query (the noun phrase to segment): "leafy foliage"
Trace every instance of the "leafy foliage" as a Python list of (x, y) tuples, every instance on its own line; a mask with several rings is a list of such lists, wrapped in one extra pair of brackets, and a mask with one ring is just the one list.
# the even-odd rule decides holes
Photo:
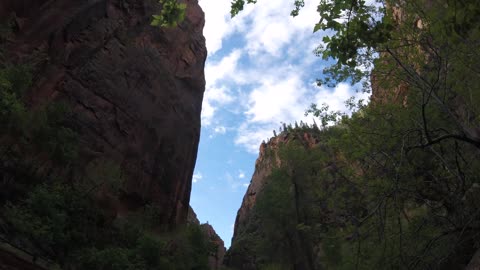
[[(249, 252), (256, 252), (257, 265), (278, 264), (288, 268), (311, 259), (312, 265), (305, 264), (302, 269), (382, 269), (386, 268), (405, 269), (454, 269), (466, 263), (475, 250), (480, 235), (475, 231), (480, 221), (479, 213), (474, 202), (465, 200), (466, 193), (461, 190), (479, 191), (474, 188), (478, 180), (478, 153), (465, 144), (447, 143), (435, 149), (424, 149), (411, 153), (404, 152), (409, 139), (402, 134), (404, 127), (411, 125), (409, 117), (416, 110), (399, 110), (399, 106), (392, 105), (383, 107), (367, 107), (350, 118), (343, 118), (337, 126), (309, 130), (291, 129), (287, 131), (290, 137), (297, 138), (282, 146), (279, 151), (281, 166), (275, 169), (266, 180), (266, 185), (257, 198), (253, 220), (233, 243), (231, 252), (240, 252), (243, 246), (250, 246)], [(312, 148), (300, 143), (305, 132), (318, 137), (320, 142)], [(466, 160), (456, 164), (459, 152)], [(321, 257), (317, 257), (319, 247), (322, 251)], [(455, 172), (462, 171), (461, 179)], [(444, 151), (436, 157), (436, 151)]]
[[(237, 14), (243, 10), (245, 4), (245, 0), (236, 0), (232, 2), (231, 7), (231, 16), (233, 17), (237, 15)], [(258, 1), (256, 0), (247, 0), (247, 4), (254, 4)]]
[(210, 250), (206, 237), (198, 225), (189, 225), (171, 234), (160, 234), (151, 232), (153, 228), (144, 223), (136, 216), (132, 216), (125, 220), (118, 220), (114, 222), (109, 218), (108, 211), (99, 207), (94, 198), (71, 187), (57, 183), (40, 185), (28, 193), (24, 201), (16, 203), (7, 203), (2, 210), (5, 220), (9, 225), (17, 240), (21, 240), (27, 246), (31, 245), (41, 257), (54, 258), (63, 268), (112, 270), (117, 269), (195, 269), (199, 270), (208, 269), (207, 260)]
[(183, 21), (185, 17), (186, 4), (180, 3), (176, 0), (158, 0), (162, 6), (161, 12), (157, 15), (153, 15), (153, 19), (151, 23), (152, 26), (171, 27), (176, 27), (179, 23)]
[(106, 233), (98, 225), (104, 222), (103, 217), (100, 211), (95, 205), (94, 201), (61, 184), (48, 185), (44, 184), (34, 188), (28, 195), (24, 202), (15, 204), (11, 203), (7, 203), (4, 209), (7, 222), (20, 234), (25, 236), (45, 255), (58, 258), (61, 261), (78, 247), (88, 245), (94, 238), (99, 238)]
[(21, 101), (24, 92), (31, 85), (31, 77), (27, 66), (11, 66), (5, 65), (0, 68), (0, 122), (5, 129), (5, 132), (10, 132), (15, 133), (19, 132), (22, 127), (24, 127), (26, 119), (26, 111), (25, 107)]

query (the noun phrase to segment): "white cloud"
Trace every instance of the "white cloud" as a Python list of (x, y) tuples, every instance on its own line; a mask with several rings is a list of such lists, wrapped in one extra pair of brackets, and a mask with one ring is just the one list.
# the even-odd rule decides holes
[[(259, 146), (262, 141), (266, 141), (273, 136), (273, 130), (277, 130), (282, 122), (289, 123), (298, 120), (304, 119), (304, 112), (312, 101), (315, 90), (312, 86), (305, 83), (300, 71), (306, 70), (303, 62), (297, 65), (293, 65), (263, 73), (257, 80), (257, 87), (254, 88), (247, 97), (245, 115), (246, 119), (238, 128), (235, 140), (236, 144), (245, 147), (247, 151), (254, 154), (258, 153)], [(260, 72), (260, 67), (254, 67), (254, 72)]]
[(277, 1), (259, 1), (255, 6), (254, 10), (249, 17), (251, 23), (246, 31), (247, 46), (246, 47), (251, 54), (257, 54), (266, 52), (274, 56), (282, 56), (279, 51), (282, 47), (287, 46), (299, 40), (303, 42), (307, 41), (304, 36), (312, 33), (313, 27), (319, 19), (319, 15), (316, 11), (316, 5), (318, 5), (318, 1), (312, 0), (307, 0), (305, 8), (301, 11), (300, 15), (294, 18), (289, 15), (293, 7), (291, 0), (279, 0)]
[(262, 20), (262, 23), (256, 26), (252, 31), (248, 33), (246, 37), (248, 41), (247, 46), (248, 52), (252, 54), (256, 54), (265, 51), (270, 54), (276, 56), (280, 56), (280, 50), (284, 45), (290, 41), (293, 36), (287, 29), (289, 28), (287, 22), (275, 22), (269, 23)]
[(254, 8), (252, 5), (247, 5), (245, 9), (238, 15), (235, 18), (231, 19), (230, 13), (231, 1), (205, 0), (200, 0), (199, 3), (205, 13), (206, 22), (203, 31), (206, 38), (207, 48), (210, 56), (213, 55), (223, 48), (223, 44), (224, 40), (236, 32), (244, 32), (246, 27), (245, 21)]
[(225, 173), (225, 178), (232, 191), (238, 191), (239, 188), (242, 187), (248, 186), (248, 183), (245, 182), (245, 180), (237, 179), (234, 178), (229, 172)]
[(206, 86), (207, 90), (215, 86), (222, 80), (235, 79), (237, 66), (239, 60), (242, 56), (242, 49), (237, 48), (230, 53), (224, 57), (220, 61), (214, 62), (208, 61), (205, 68)]
[(279, 127), (271, 123), (265, 125), (251, 124), (247, 122), (242, 123), (237, 132), (238, 132), (234, 142), (238, 145), (242, 146), (249, 152), (253, 154), (258, 154), (259, 147), (261, 142), (266, 140), (272, 136), (272, 130)]
[(202, 109), (201, 116), (202, 124), (206, 126), (210, 125), (216, 109), (210, 104), (206, 98), (205, 97), (202, 105)]
[(339, 83), (333, 90), (329, 88), (322, 86), (323, 87), (318, 87), (318, 91), (314, 99), (316, 104), (320, 105), (324, 103), (328, 105), (330, 110), (335, 111), (344, 111), (342, 112), (349, 111), (345, 104), (345, 101), (354, 95), (357, 99), (359, 98), (364, 99), (368, 99), (368, 95), (364, 93), (356, 93), (354, 89), (359, 89), (360, 85), (353, 86), (353, 88), (350, 84), (344, 83)]
[(230, 13), (231, 1), (204, 0), (200, 0), (199, 3), (205, 13), (206, 23), (203, 31), (206, 38), (208, 51), (210, 56), (214, 55), (223, 48), (225, 39), (231, 36), (235, 33), (240, 33), (246, 36), (247, 40), (247, 48), (252, 52), (259, 53), (257, 52), (266, 51), (273, 54), (278, 54), (280, 48), (290, 41), (296, 35), (302, 35), (312, 32), (314, 24), (319, 21), (319, 16), (315, 9), (319, 2), (315, 0), (309, 0), (305, 1), (305, 7), (301, 10), (300, 15), (294, 18), (290, 17), (290, 12), (293, 8), (293, 0), (261, 1), (254, 5), (245, 5), (244, 10), (231, 20)]
[(204, 28), (204, 34), (206, 38), (207, 46), (210, 54), (213, 54), (217, 51), (222, 48), (222, 43), (223, 39), (227, 37), (233, 30), (231, 23), (230, 25), (231, 20), (229, 19), (230, 1), (204, 0), (200, 0), (199, 3), (205, 13), (206, 20)]
[(293, 73), (287, 74), (281, 72), (274, 77), (276, 78), (266, 78), (261, 81), (261, 85), (257, 88), (253, 89), (249, 97), (248, 110), (246, 114), (251, 122), (267, 123), (276, 122), (278, 123), (283, 120), (289, 119), (302, 113), (305, 109), (301, 101), (302, 98), (306, 93), (299, 76)]
[(222, 126), (218, 126), (214, 128), (214, 132), (220, 134), (225, 134), (226, 132), (226, 127)]
[[(204, 31), (210, 56), (205, 67), (206, 88), (202, 113), (202, 124), (207, 127), (213, 123), (217, 112), (235, 100), (234, 95), (231, 90), (232, 86), (255, 82), (267, 70), (277, 69), (276, 65), (272, 63), (273, 58), (283, 56), (282, 49), (286, 46), (293, 48), (288, 51), (289, 58), (299, 57), (299, 53), (308, 55), (308, 59), (314, 58), (311, 54), (311, 50), (318, 41), (310, 38), (302, 38), (302, 43), (297, 43), (292, 39), (300, 40), (298, 37), (311, 35), (313, 26), (318, 20), (318, 15), (316, 11), (316, 0), (307, 0), (305, 8), (301, 11), (300, 16), (293, 18), (289, 15), (293, 5), (291, 0), (268, 1), (260, 1), (254, 5), (246, 5), (244, 10), (233, 19), (230, 19), (230, 1), (200, 0), (200, 4), (206, 15), (206, 23)], [(234, 44), (228, 48), (230, 52), (218, 61), (212, 62), (212, 56), (223, 49), (223, 41), (235, 33), (244, 37), (244, 44)], [(241, 59), (249, 59), (257, 69), (239, 67), (238, 64)], [(258, 96), (268, 96), (261, 93), (261, 88), (252, 94)], [(254, 115), (260, 108), (260, 102), (257, 107), (251, 108)], [(264, 83), (274, 84), (273, 80), (260, 82), (260, 88)]]
[(233, 101), (234, 97), (230, 94), (230, 91), (224, 86), (222, 86), (217, 88), (215, 87), (210, 88), (208, 92), (209, 98), (209, 100), (216, 102), (220, 104), (227, 104)]
[(253, 91), (250, 97), (250, 108), (246, 113), (248, 117), (246, 121), (239, 126), (235, 143), (242, 146), (250, 153), (257, 154), (261, 142), (266, 141), (273, 136), (273, 130), (278, 130), (282, 122), (287, 123), (292, 123), (296, 121), (302, 121), (308, 123), (312, 123), (312, 116), (305, 116), (304, 113), (311, 103), (321, 104), (325, 103), (329, 105), (330, 110), (347, 112), (348, 110), (345, 104), (346, 100), (353, 96), (357, 99), (368, 99), (368, 94), (364, 93), (356, 93), (354, 89), (358, 89), (360, 85), (351, 86), (345, 83), (340, 83), (333, 89), (305, 84), (295, 79), (294, 75), (282, 81), (279, 77), (279, 82), (274, 84), (264, 84), (265, 88), (258, 92)]
[(238, 177), (238, 178), (242, 179), (245, 178), (245, 173), (244, 172), (240, 170)]
[(196, 183), (203, 178), (202, 174), (200, 173), (195, 173), (192, 178), (192, 182), (195, 183)]
[[(311, 82), (325, 63), (313, 55), (312, 51), (321, 41), (322, 32), (312, 34), (314, 25), (320, 20), (316, 9), (318, 0), (307, 0), (299, 16), (292, 18), (289, 13), (293, 8), (293, 0), (266, 1), (262, 0), (254, 5), (246, 5), (244, 10), (234, 19), (230, 19), (230, 1), (200, 0), (200, 4), (206, 13), (206, 24), (204, 32), (210, 56), (205, 68), (206, 88), (202, 113), (202, 126), (212, 126), (212, 135), (226, 133), (225, 125), (236, 129), (237, 133), (234, 139), (235, 144), (241, 146), (249, 152), (256, 154), (262, 141), (267, 139), (273, 135), (272, 129), (277, 131), (282, 122), (289, 123), (300, 120), (311, 122), (311, 117), (305, 118), (304, 113), (311, 103), (327, 103), (332, 110), (346, 110), (344, 102), (354, 94), (350, 85), (341, 83), (334, 89), (312, 86)], [(221, 122), (226, 120), (219, 117), (222, 110), (235, 111), (241, 116), (235, 124)], [(235, 35), (235, 43), (225, 40)], [(211, 60), (213, 54), (215, 60)]]
[(211, 125), (215, 115), (215, 112), (221, 107), (232, 102), (235, 99), (230, 90), (224, 83), (225, 80), (234, 75), (241, 55), (241, 50), (234, 50), (234, 51), (219, 61), (215, 63), (208, 62), (205, 68), (206, 86), (202, 109), (202, 124), (205, 126)]

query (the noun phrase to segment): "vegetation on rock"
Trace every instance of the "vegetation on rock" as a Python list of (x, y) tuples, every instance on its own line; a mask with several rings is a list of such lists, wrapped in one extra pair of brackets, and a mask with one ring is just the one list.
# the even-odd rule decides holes
[(157, 15), (153, 15), (153, 19), (151, 23), (152, 26), (169, 27), (175, 27), (185, 19), (186, 3), (180, 3), (176, 0), (158, 0), (162, 7), (161, 13)]
[(198, 224), (190, 224), (172, 231), (163, 230), (156, 215), (159, 205), (146, 205), (140, 211), (120, 217), (108, 206), (117, 200), (122, 189), (123, 179), (121, 168), (111, 160), (91, 160), (86, 167), (82, 167), (77, 152), (77, 136), (74, 128), (69, 126), (69, 105), (59, 102), (33, 108), (26, 105), (23, 94), (30, 88), (32, 77), (28, 66), (3, 64), (0, 68), (0, 121), (2, 128), (0, 136), (0, 175), (2, 179), (0, 186), (0, 239), (19, 249), (33, 255), (34, 263), (38, 258), (50, 262), (53, 267), (64, 269), (97, 269), (101, 270), (132, 269), (208, 269), (208, 257), (213, 248)]

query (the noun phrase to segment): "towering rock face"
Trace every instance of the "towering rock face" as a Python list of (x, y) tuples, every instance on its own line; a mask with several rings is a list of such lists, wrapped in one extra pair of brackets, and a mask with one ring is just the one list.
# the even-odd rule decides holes
[(272, 157), (266, 153), (275, 153), (279, 142), (284, 140), (282, 136), (279, 136), (271, 139), (268, 143), (263, 142), (260, 146), (259, 155), (255, 163), (255, 170), (240, 207), (237, 214), (234, 226), (234, 231), (232, 239), (232, 246), (227, 253), (225, 260), (226, 265), (235, 269), (255, 269), (255, 256), (251, 246), (248, 244), (241, 243), (240, 239), (242, 235), (252, 233), (246, 231), (250, 224), (255, 222), (253, 211), (256, 201), (258, 195), (267, 183), (267, 179), (275, 166), (275, 162), (279, 162), (277, 156)]
[(151, 14), (158, 14), (160, 7), (156, 0), (91, 0), (83, 1), (71, 0), (57, 1), (35, 0), (5, 0), (0, 2), (0, 20), (14, 25), (14, 33), (6, 40), (6, 54), (13, 63), (27, 63), (32, 66), (34, 78), (33, 86), (27, 94), (28, 104), (33, 107), (60, 100), (66, 102), (73, 111), (70, 124), (79, 135), (80, 157), (86, 165), (91, 162), (107, 159), (119, 164), (126, 177), (121, 197), (113, 203), (117, 216), (132, 211), (148, 203), (157, 205), (160, 209), (159, 222), (171, 228), (186, 221), (188, 211), (192, 177), (200, 134), (200, 115), (205, 83), (204, 76), (204, 64), (207, 54), (203, 35), (204, 15), (196, 0), (187, 0), (186, 19), (177, 28), (165, 29), (150, 26)]
[(318, 139), (314, 137), (309, 133), (303, 133), (303, 136), (297, 137), (285, 132), (276, 137), (271, 138), (267, 143), (261, 143), (259, 150), (259, 156), (256, 161), (255, 166), (255, 170), (242, 202), (241, 206), (238, 210), (234, 227), (234, 231), (233, 238), (234, 238), (244, 231), (247, 224), (251, 216), (251, 212), (255, 204), (258, 195), (266, 184), (266, 180), (274, 168), (281, 166), (281, 159), (278, 155), (278, 150), (280, 145), (288, 143), (293, 140), (302, 140), (308, 147), (312, 147), (318, 143)]
[[(259, 154), (255, 164), (255, 170), (240, 207), (237, 213), (232, 240), (232, 246), (228, 251), (225, 260), (225, 264), (233, 269), (252, 270), (258, 269), (259, 259), (254, 247), (256, 243), (246, 239), (253, 237), (264, 238), (264, 230), (268, 230), (261, 225), (262, 218), (255, 214), (255, 208), (259, 196), (267, 185), (276, 185), (270, 182), (269, 177), (274, 169), (281, 167), (283, 161), (280, 152), (280, 147), (293, 143), (299, 143), (307, 149), (316, 147), (320, 141), (318, 137), (308, 132), (282, 132), (281, 134), (260, 145)], [(297, 253), (303, 253), (300, 248)], [(297, 252), (292, 250), (292, 254)], [(273, 247), (277, 244), (272, 243)], [(292, 241), (297, 241), (297, 238)]]
[[(250, 224), (255, 223), (256, 219), (253, 213), (253, 209), (258, 195), (267, 183), (267, 179), (276, 165), (280, 161), (277, 154), (279, 143), (284, 143), (288, 138), (281, 135), (280, 136), (273, 138), (267, 143), (263, 142), (260, 146), (259, 151), (259, 156), (255, 163), (255, 170), (240, 207), (237, 214), (234, 226), (234, 231), (232, 239), (232, 246), (229, 250), (225, 258), (225, 263), (226, 265), (235, 269), (255, 269), (256, 260), (254, 252), (249, 244), (240, 243), (242, 235), (253, 233), (246, 231)], [(269, 155), (273, 152), (273, 156)]]
[(246, 226), (248, 222), (258, 194), (262, 189), (266, 183), (265, 184), (266, 179), (271, 172), (274, 167), (276, 162), (280, 162), (279, 161), (278, 157), (271, 158), (267, 157), (266, 152), (272, 150), (277, 149), (278, 143), (282, 140), (282, 137), (275, 137), (267, 143), (261, 143), (259, 151), (259, 156), (255, 163), (255, 170), (249, 185), (243, 199), (241, 206), (238, 211), (235, 222), (233, 238), (240, 234), (240, 232), (244, 231)]

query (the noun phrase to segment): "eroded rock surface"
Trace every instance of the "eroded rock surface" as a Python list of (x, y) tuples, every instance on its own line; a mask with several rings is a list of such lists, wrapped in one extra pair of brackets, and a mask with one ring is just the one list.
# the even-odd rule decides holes
[(196, 0), (187, 0), (187, 18), (177, 28), (163, 29), (150, 26), (151, 15), (158, 13), (161, 8), (156, 0), (69, 0), (57, 1), (35, 0), (3, 0), (0, 4), (0, 20), (14, 24), (14, 32), (6, 41), (6, 54), (13, 63), (28, 63), (33, 67), (34, 83), (27, 96), (30, 107), (61, 100), (69, 104), (73, 113), (68, 122), (79, 135), (81, 160), (86, 163), (106, 159), (119, 163), (126, 176), (122, 197), (113, 203), (117, 215), (122, 215), (148, 204), (154, 204), (160, 208), (160, 223), (171, 228), (186, 222), (191, 188), (191, 179), (196, 158), (200, 132), (200, 113), (205, 84), (204, 75), (204, 64), (207, 54), (203, 35), (204, 15)]

